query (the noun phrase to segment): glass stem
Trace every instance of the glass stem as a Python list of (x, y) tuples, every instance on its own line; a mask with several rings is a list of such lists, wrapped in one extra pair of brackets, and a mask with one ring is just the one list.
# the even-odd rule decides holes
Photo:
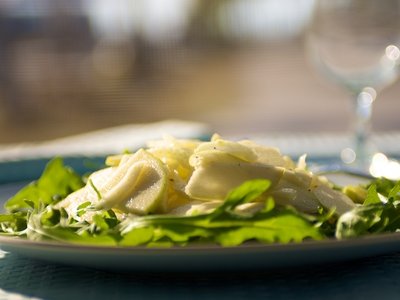
[(366, 168), (369, 165), (371, 157), (370, 139), (371, 127), (371, 123), (372, 105), (376, 94), (372, 95), (367, 92), (363, 91), (356, 95), (354, 101), (355, 118), (354, 123), (354, 150), (356, 155), (356, 159), (355, 163), (360, 167)]

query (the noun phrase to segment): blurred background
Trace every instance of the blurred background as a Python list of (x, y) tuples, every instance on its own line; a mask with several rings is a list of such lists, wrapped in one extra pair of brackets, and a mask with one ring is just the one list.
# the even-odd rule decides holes
[[(123, 124), (153, 122), (171, 118), (208, 123), (215, 132), (225, 135), (233, 135), (309, 132), (343, 132), (349, 128), (351, 111), (349, 96), (345, 91), (324, 79), (314, 71), (304, 50), (304, 32), (312, 12), (314, 0), (52, 0), (0, 0), (0, 143), (7, 143), (45, 140)], [(381, 92), (374, 108), (373, 123), (375, 131), (400, 130), (400, 84), (396, 83)]]

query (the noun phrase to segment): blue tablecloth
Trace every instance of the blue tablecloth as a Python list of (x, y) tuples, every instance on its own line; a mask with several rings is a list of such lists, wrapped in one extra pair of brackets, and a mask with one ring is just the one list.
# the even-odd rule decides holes
[(254, 272), (204, 273), (145, 273), (139, 272), (121, 273), (85, 268), (79, 268), (47, 263), (33, 260), (7, 253), (0, 260), (0, 299), (144, 299), (299, 299), (400, 299), (400, 253), (334, 265), (325, 264), (314, 267), (283, 269), (262, 270)]

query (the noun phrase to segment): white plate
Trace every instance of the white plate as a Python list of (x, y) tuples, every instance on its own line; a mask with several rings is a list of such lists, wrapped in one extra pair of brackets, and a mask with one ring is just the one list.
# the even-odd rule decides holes
[[(400, 251), (400, 233), (392, 234), (375, 235), (356, 239), (340, 241), (334, 240), (314, 241), (292, 244), (263, 244), (255, 243), (242, 246), (225, 248), (212, 245), (166, 248), (156, 248), (136, 247), (132, 248), (87, 246), (45, 242), (36, 242), (14, 237), (0, 236), (0, 246), (3, 250), (25, 256), (46, 261), (105, 269), (126, 270), (167, 271), (224, 270), (230, 270), (303, 266), (313, 264), (328, 263), (363, 258)], [(5, 201), (27, 182), (13, 182), (5, 184), (0, 184), (0, 203)]]

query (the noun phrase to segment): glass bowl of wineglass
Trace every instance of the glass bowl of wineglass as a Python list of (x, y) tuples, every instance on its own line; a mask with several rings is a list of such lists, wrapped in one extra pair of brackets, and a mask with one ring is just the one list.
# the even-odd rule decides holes
[[(382, 163), (382, 156), (371, 143), (369, 138), (370, 134), (372, 107), (379, 91), (393, 83), (399, 78), (400, 70), (400, 0), (316, 0), (313, 15), (306, 36), (306, 50), (316, 69), (327, 78), (345, 88), (349, 93), (354, 108), (353, 129), (353, 143), (341, 153), (342, 162), (377, 173), (376, 157)], [(400, 177), (400, 163), (397, 169)]]

